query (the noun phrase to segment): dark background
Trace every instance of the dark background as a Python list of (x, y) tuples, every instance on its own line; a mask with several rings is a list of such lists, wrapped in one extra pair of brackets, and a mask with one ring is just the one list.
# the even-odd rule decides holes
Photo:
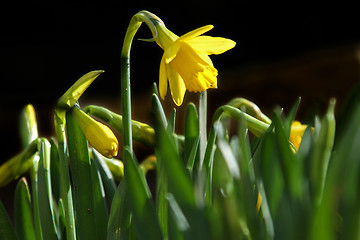
[[(132, 15), (141, 10), (146, 9), (158, 15), (170, 30), (179, 35), (207, 24), (216, 26), (207, 35), (227, 37), (237, 42), (236, 48), (221, 55), (212, 57), (213, 61), (219, 72), (218, 90), (209, 90), (209, 115), (215, 108), (237, 96), (246, 97), (255, 102), (268, 114), (276, 104), (288, 109), (299, 96), (303, 96), (298, 118), (304, 120), (309, 113), (308, 109), (324, 110), (330, 97), (336, 97), (341, 105), (346, 94), (359, 79), (359, 54), (358, 45), (360, 41), (359, 15), (354, 11), (358, 8), (346, 4), (320, 5), (295, 3), (284, 5), (265, 4), (251, 1), (203, 1), (185, 0), (173, 2), (147, 1), (130, 0), (126, 3), (122, 1), (64, 1), (50, 4), (42, 1), (18, 1), (11, 6), (2, 7), (0, 17), (0, 77), (2, 85), (0, 89), (0, 164), (21, 150), (18, 134), (18, 117), (21, 110), (27, 103), (32, 103), (37, 112), (40, 135), (47, 137), (53, 136), (53, 109), (58, 98), (80, 77), (89, 71), (101, 69), (105, 71), (90, 87), (80, 100), (81, 105), (92, 104), (103, 105), (116, 112), (120, 112), (120, 51), (126, 28)], [(135, 41), (131, 55), (131, 80), (133, 103), (133, 118), (151, 123), (149, 116), (152, 83), (158, 81), (158, 71), (162, 50), (154, 43)], [(12, 196), (15, 184), (0, 190), (0, 200), (6, 201), (6, 196)], [(136, 35), (140, 38), (151, 38), (150, 31), (144, 25)], [(197, 94), (187, 93), (184, 101), (197, 101)], [(164, 102), (167, 109), (175, 107), (168, 95)], [(186, 105), (178, 108), (180, 121)], [(8, 202), (4, 204), (10, 208), (12, 203)]]

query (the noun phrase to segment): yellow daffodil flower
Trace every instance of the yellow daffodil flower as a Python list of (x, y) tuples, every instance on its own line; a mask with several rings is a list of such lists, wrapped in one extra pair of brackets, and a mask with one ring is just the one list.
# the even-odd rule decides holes
[(169, 84), (171, 93), (174, 103), (179, 107), (182, 103), (186, 89), (192, 92), (201, 92), (211, 88), (217, 88), (217, 78), (218, 72), (208, 55), (215, 54), (220, 54), (234, 47), (236, 43), (229, 39), (218, 37), (200, 36), (214, 27), (211, 25), (204, 26), (189, 32), (179, 37), (166, 28), (161, 20), (157, 19), (156, 29), (157, 33), (156, 42), (164, 51), (160, 64), (159, 79), (159, 90), (162, 100), (166, 96), (167, 90), (167, 81)]
[(73, 113), (75, 118), (79, 124), (81, 129), (85, 135), (90, 144), (100, 153), (104, 156), (108, 158), (113, 158), (111, 157), (117, 156), (118, 150), (118, 141), (116, 137), (109, 127), (95, 120), (89, 116), (81, 110), (74, 106)]
[(289, 139), (290, 141), (294, 146), (297, 150), (299, 148), (302, 138), (303, 135), (307, 127), (307, 125), (304, 125), (302, 124), (298, 121), (293, 121), (291, 128), (290, 137)]

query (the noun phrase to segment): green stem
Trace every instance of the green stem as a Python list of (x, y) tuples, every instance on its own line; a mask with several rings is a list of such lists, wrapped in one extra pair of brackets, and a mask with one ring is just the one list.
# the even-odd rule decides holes
[(54, 124), (57, 138), (58, 142), (59, 154), (60, 176), (60, 195), (63, 201), (64, 211), (65, 215), (66, 239), (71, 240), (76, 240), (76, 233), (74, 215), (72, 196), (72, 192), (70, 184), (69, 170), (67, 157), (67, 153), (65, 131), (65, 116), (66, 110), (61, 110), (57, 108), (54, 115)]
[(156, 17), (156, 16), (146, 11), (140, 11), (132, 17), (126, 32), (121, 53), (121, 96), (122, 104), (123, 126), (123, 148), (128, 147), (129, 151), (131, 155), (133, 154), (132, 143), (131, 113), (131, 102), (130, 79), (130, 52), (133, 39), (137, 31), (143, 22), (145, 22), (152, 32), (153, 36), (156, 36), (157, 34), (154, 23), (151, 19)]
[(125, 148), (127, 146), (132, 155), (132, 139), (131, 116), (131, 103), (130, 80), (130, 54), (131, 46), (134, 36), (141, 25), (141, 22), (139, 22), (135, 14), (130, 22), (125, 36), (122, 50), (121, 55), (121, 95), (122, 103), (123, 125), (123, 143)]
[(202, 165), (205, 153), (207, 138), (207, 91), (204, 91), (200, 93), (199, 102), (199, 122), (200, 140), (199, 144), (200, 150), (200, 165)]

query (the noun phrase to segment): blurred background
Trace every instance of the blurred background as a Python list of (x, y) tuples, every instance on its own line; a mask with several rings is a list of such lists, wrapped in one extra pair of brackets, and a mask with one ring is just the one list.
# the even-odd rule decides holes
[[(306, 122), (315, 110), (319, 113), (325, 110), (330, 97), (337, 97), (339, 106), (353, 86), (359, 81), (360, 53), (360, 35), (358, 15), (355, 11), (355, 7), (340, 2), (331, 6), (295, 3), (284, 5), (272, 5), (249, 1), (202, 1), (186, 0), (171, 2), (130, 0), (130, 1), (110, 1), (60, 1), (50, 4), (44, 1), (17, 1), (11, 6), (2, 7), (0, 18), (0, 53), (1, 60), (0, 77), (2, 85), (0, 89), (0, 135), (2, 139), (0, 146), (0, 164), (21, 150), (18, 134), (18, 118), (21, 110), (27, 103), (32, 103), (36, 110), (40, 135), (47, 137), (53, 136), (53, 110), (57, 99), (80, 77), (89, 71), (101, 69), (105, 71), (90, 87), (80, 99), (80, 105), (95, 104), (102, 105), (116, 112), (120, 112), (120, 52), (126, 28), (132, 15), (141, 10), (148, 10), (159, 16), (170, 30), (179, 35), (207, 24), (212, 24), (216, 27), (207, 35), (226, 37), (238, 42), (235, 48), (221, 55), (211, 57), (219, 72), (218, 89), (208, 91), (209, 116), (213, 113), (217, 107), (236, 97), (245, 97), (254, 102), (269, 116), (273, 108), (278, 105), (288, 110), (300, 95), (302, 99), (297, 118)], [(133, 118), (151, 123), (150, 108), (152, 84), (158, 81), (158, 72), (162, 51), (156, 44), (135, 40), (131, 54), (131, 80), (133, 104)], [(0, 200), (4, 201), (5, 206), (11, 209), (12, 202), (6, 202), (7, 196), (12, 196), (15, 184), (11, 184), (0, 190)], [(197, 103), (198, 94), (186, 93), (185, 104), (177, 109), (180, 123), (188, 100)], [(144, 25), (137, 34), (137, 38), (151, 38), (150, 32)], [(169, 111), (175, 106), (168, 95), (163, 103)]]

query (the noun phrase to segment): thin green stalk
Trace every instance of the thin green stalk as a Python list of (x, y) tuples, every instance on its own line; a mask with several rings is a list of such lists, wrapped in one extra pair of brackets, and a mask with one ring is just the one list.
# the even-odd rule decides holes
[(207, 91), (202, 91), (199, 98), (199, 126), (200, 140), (199, 144), (200, 160), (200, 165), (202, 165), (205, 153), (206, 148), (207, 136)]
[(65, 115), (66, 111), (57, 109), (56, 108), (54, 116), (54, 124), (57, 138), (58, 142), (59, 154), (60, 176), (60, 194), (63, 204), (65, 217), (66, 237), (67, 240), (76, 240), (76, 230), (75, 225), (73, 203), (72, 196), (72, 192), (70, 184), (69, 170), (67, 157), (67, 153), (65, 131)]
[(131, 20), (127, 29), (125, 37), (121, 54), (121, 99), (122, 103), (123, 125), (123, 144), (125, 148), (127, 146), (131, 154), (133, 153), (132, 142), (131, 114), (131, 103), (130, 80), (130, 52), (131, 46), (134, 36), (141, 25), (141, 23), (135, 15)]
[(132, 143), (131, 113), (131, 103), (130, 80), (130, 52), (133, 39), (142, 22), (146, 23), (152, 32), (155, 37), (156, 31), (154, 24), (149, 17), (150, 13), (146, 11), (140, 11), (132, 17), (128, 26), (125, 36), (121, 53), (121, 99), (122, 103), (123, 125), (123, 143), (124, 147), (128, 147), (131, 155), (133, 154)]

